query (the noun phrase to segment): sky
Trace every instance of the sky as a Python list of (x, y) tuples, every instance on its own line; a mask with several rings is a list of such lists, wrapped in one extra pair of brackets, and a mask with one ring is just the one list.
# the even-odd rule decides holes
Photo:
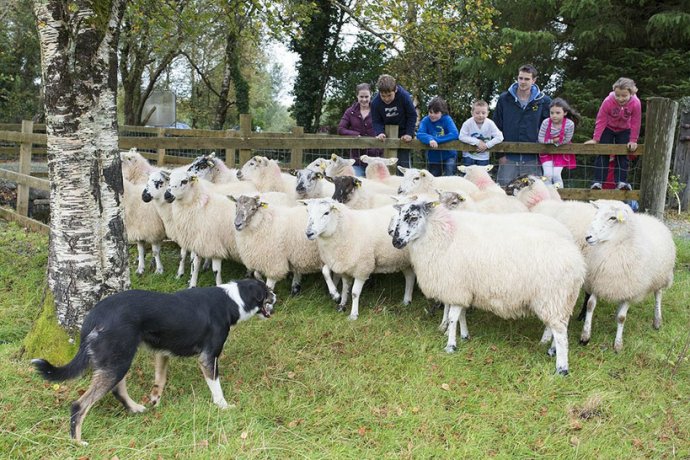
[(282, 105), (289, 106), (293, 104), (293, 97), (290, 93), (293, 86), (296, 75), (296, 70), (295, 66), (299, 56), (296, 53), (292, 52), (283, 44), (274, 40), (269, 43), (268, 52), (270, 59), (277, 61), (282, 65), (283, 71), (285, 78), (282, 87), (280, 91), (278, 100)]

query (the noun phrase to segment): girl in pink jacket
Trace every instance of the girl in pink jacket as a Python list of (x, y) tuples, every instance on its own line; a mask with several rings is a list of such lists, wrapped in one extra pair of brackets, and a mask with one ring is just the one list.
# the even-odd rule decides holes
[[(639, 136), (641, 124), (641, 102), (636, 95), (637, 89), (634, 80), (627, 78), (619, 78), (613, 85), (613, 90), (602, 103), (596, 117), (594, 135), (592, 140), (585, 142), (585, 144), (627, 144), (628, 151), (633, 152), (637, 149), (637, 141)], [(628, 155), (615, 155), (615, 164), (614, 179), (617, 184), (616, 188), (622, 190), (632, 190), (631, 185), (627, 182), (628, 164)], [(595, 160), (595, 172), (594, 181), (591, 186), (592, 189), (601, 189), (606, 177), (609, 160), (609, 155), (599, 155)]]

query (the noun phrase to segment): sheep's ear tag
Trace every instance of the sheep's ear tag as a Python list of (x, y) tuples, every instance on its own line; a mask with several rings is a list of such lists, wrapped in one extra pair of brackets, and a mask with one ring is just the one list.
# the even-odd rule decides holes
[(265, 208), (269, 207), (268, 206), (268, 203), (264, 202), (259, 202), (259, 206)]
[(625, 221), (625, 217), (623, 212), (619, 210), (616, 217), (619, 222), (623, 222)]
[(356, 187), (358, 188), (362, 186), (362, 182), (360, 180), (356, 179), (354, 180), (355, 186)]
[(319, 165), (319, 169), (320, 167), (321, 171), (326, 171), (324, 170), (328, 167), (327, 166), (325, 162), (322, 162)]
[(334, 152), (331, 157), (331, 161), (336, 161), (338, 157), (337, 156)]
[(199, 179), (198, 178), (196, 175), (192, 175), (189, 180), (191, 181), (189, 182), (195, 182)]
[(429, 204), (433, 207), (436, 207), (440, 205), (440, 201), (434, 201)]
[(426, 177), (426, 173), (422, 171), (421, 173), (420, 171), (420, 176), (422, 177)]

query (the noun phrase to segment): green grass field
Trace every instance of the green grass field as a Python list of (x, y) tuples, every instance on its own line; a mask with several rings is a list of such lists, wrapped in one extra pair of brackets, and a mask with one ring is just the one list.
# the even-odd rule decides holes
[[(675, 285), (663, 297), (664, 324), (659, 332), (652, 329), (653, 296), (630, 308), (625, 328), (623, 353), (614, 354), (615, 305), (600, 302), (594, 318), (592, 341), (585, 348), (577, 343), (582, 323), (573, 318), (570, 328), (570, 376), (556, 376), (554, 361), (539, 342), (543, 325), (535, 318), (507, 322), (482, 311), (470, 311), (467, 321), (473, 338), (452, 355), (444, 353), (446, 337), (436, 329), (441, 317), (416, 289), (413, 305), (402, 307), (403, 275), (378, 276), (366, 282), (358, 322), (349, 322), (344, 313), (337, 313), (319, 276), (306, 277), (301, 296), (290, 298), (288, 281), (279, 282), (277, 310), (270, 320), (251, 320), (232, 330), (220, 364), (222, 386), (231, 408), (223, 412), (211, 403), (210, 393), (193, 359), (172, 359), (168, 383), (160, 407), (137, 415), (127, 414), (111, 394), (102, 399), (87, 416), (82, 433), (89, 446), (78, 446), (69, 440), (69, 404), (88, 386), (90, 375), (58, 385), (43, 382), (28, 363), (33, 356), (21, 356), (21, 343), (38, 312), (46, 271), (47, 239), (0, 220), (0, 458), (117, 458), (121, 459), (224, 458), (690, 458), (690, 366), (687, 359), (690, 328), (690, 241), (679, 239)], [(183, 289), (187, 281), (174, 279), (177, 253), (171, 245), (164, 248), (165, 275), (132, 276), (133, 287), (165, 291)], [(128, 376), (128, 390), (134, 399), (146, 403), (153, 378), (152, 353), (142, 348)], [(224, 280), (242, 276), (243, 268), (226, 264)], [(204, 272), (199, 285), (212, 285), (212, 275)]]

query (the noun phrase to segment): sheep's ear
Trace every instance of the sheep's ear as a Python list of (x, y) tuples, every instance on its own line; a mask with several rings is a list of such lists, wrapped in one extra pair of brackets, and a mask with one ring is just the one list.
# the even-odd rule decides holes
[(354, 186), (358, 188), (362, 186), (362, 181), (360, 179), (354, 178)]
[(444, 191), (440, 189), (435, 189), (435, 192), (438, 194), (439, 198), (443, 195)]
[(339, 158), (337, 154), (333, 153), (332, 153), (331, 157), (331, 161), (337, 161), (338, 157)]
[(464, 174), (466, 174), (467, 170), (467, 167), (465, 165), (461, 165), (457, 167), (458, 170)]
[(427, 175), (426, 171), (422, 170), (419, 175), (421, 176), (419, 177), (426, 177)]
[(348, 159), (347, 161), (346, 159), (346, 163), (350, 165), (350, 166), (355, 165), (353, 164), (357, 161), (354, 159)]
[(227, 198), (231, 201), (236, 203), (237, 201), (237, 199), (232, 195), (227, 195)]
[(401, 166), (397, 166), (397, 169), (404, 175), (408, 169), (409, 168), (405, 168)]
[(215, 158), (216, 154), (216, 152), (214, 151), (209, 154), (209, 158)]
[(297, 176), (297, 172), (294, 168), (290, 168), (288, 171), (289, 174), (293, 176)]
[(398, 160), (398, 158), (397, 157), (393, 157), (393, 158), (386, 159), (388, 160), (385, 164), (389, 165), (393, 165), (397, 164)]
[(295, 200), (299, 203), (303, 204), (304, 206), (308, 206), (308, 200), (304, 200), (300, 199), (299, 200)]
[(399, 203), (400, 201), (400, 197), (396, 195), (389, 195), (389, 196), (394, 202)]
[(334, 179), (331, 177), (327, 175), (325, 176), (324, 176), (327, 181), (333, 183), (334, 183)]
[(456, 194), (458, 198), (461, 202), (465, 202), (467, 199), (467, 198), (464, 194), (455, 192), (457, 193), (454, 194)]
[(321, 171), (325, 171), (328, 165), (326, 160), (323, 161), (319, 163), (321, 164), (318, 165), (321, 170)]
[(563, 187), (560, 183), (556, 183), (554, 184), (553, 185), (554, 189), (558, 190), (559, 189)]
[(438, 201), (433, 201), (425, 204), (425, 209), (428, 211), (440, 205), (440, 202)]
[(161, 169), (160, 173), (162, 177), (166, 180), (169, 180), (170, 176), (170, 173), (168, 171), (162, 170)]
[(316, 172), (315, 175), (316, 180), (320, 180), (327, 176), (320, 172)]
[(487, 172), (490, 172), (494, 167), (495, 166), (490, 164), (485, 166)]
[(360, 156), (360, 161), (365, 162), (363, 163), (368, 163), (369, 161), (369, 156), (365, 154)]
[(599, 207), (596, 202), (597, 201), (591, 200), (589, 200), (589, 203), (593, 205), (595, 209), (599, 209)]

